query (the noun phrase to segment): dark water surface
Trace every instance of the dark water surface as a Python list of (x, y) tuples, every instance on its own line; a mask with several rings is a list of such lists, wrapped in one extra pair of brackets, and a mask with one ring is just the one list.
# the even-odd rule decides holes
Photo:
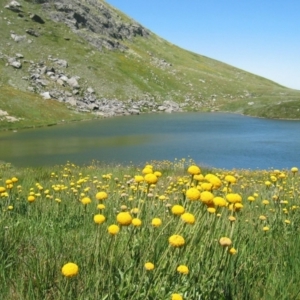
[(87, 164), (94, 160), (109, 162), (136, 163), (142, 163), (152, 160), (171, 160), (190, 157), (200, 164), (213, 167), (230, 169), (235, 168), (259, 169), (300, 167), (300, 121), (269, 120), (222, 113), (180, 113), (176, 114), (153, 114), (138, 116), (122, 117), (69, 124), (37, 129), (23, 130), (16, 132), (0, 132), (0, 160), (10, 162), (16, 166), (37, 166), (59, 164), (63, 164), (68, 161), (78, 164)]

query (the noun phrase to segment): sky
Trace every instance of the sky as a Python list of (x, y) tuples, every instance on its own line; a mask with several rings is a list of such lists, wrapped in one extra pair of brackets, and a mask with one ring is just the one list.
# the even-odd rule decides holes
[(105, 0), (109, 4), (118, 9), (157, 35), (180, 47), (217, 60), (269, 79), (287, 87), (300, 90), (300, 0), (180, 0)]

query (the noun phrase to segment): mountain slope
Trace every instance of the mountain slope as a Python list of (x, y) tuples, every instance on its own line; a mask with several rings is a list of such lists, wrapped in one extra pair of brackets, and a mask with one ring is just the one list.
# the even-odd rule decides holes
[[(0, 26), (1, 30), (0, 45), (0, 109), (13, 117), (18, 111), (17, 118), (23, 118), (22, 126), (27, 126), (31, 124), (42, 125), (73, 119), (94, 117), (130, 114), (137, 114), (148, 111), (171, 111), (190, 110), (213, 111), (228, 111), (275, 118), (300, 119), (300, 91), (289, 89), (264, 78), (249, 73), (220, 62), (182, 49), (162, 39), (103, 1), (97, 0), (29, 1), (8, 1), (0, 0)], [(16, 109), (23, 106), (21, 99), (10, 108), (10, 98), (8, 90), (22, 98), (25, 94), (40, 101), (40, 109), (47, 111), (52, 100), (46, 99), (57, 99), (58, 110), (64, 110), (64, 118), (55, 114), (50, 119), (38, 118), (30, 113), (30, 109)], [(18, 122), (10, 122), (0, 114), (0, 128), (19, 127)]]

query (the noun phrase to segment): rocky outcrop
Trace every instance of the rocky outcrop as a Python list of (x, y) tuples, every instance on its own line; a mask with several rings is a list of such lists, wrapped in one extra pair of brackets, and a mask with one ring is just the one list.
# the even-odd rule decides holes
[(88, 0), (84, 1), (74, 0), (62, 0), (56, 2), (48, 1), (44, 1), (43, 8), (53, 21), (64, 23), (72, 29), (72, 31), (82, 37), (91, 44), (100, 50), (104, 47), (108, 49), (126, 49), (126, 45), (122, 44), (122, 40), (130, 39), (136, 36), (142, 36), (146, 37), (151, 33), (139, 24), (133, 21), (129, 23), (125, 23), (114, 10), (103, 4), (97, 0)]

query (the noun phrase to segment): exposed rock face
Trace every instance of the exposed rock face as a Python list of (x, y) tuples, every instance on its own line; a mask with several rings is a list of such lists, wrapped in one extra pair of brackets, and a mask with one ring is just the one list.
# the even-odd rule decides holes
[(110, 49), (126, 49), (125, 45), (122, 44), (122, 40), (130, 39), (135, 36), (142, 36), (146, 37), (151, 33), (139, 24), (133, 21), (130, 23), (124, 23), (120, 18), (115, 11), (107, 7), (97, 0), (87, 0), (83, 1), (75, 0), (64, 0), (53, 2), (49, 0), (44, 2), (43, 7), (53, 21), (65, 23), (68, 26), (76, 33), (100, 50), (104, 47)]

